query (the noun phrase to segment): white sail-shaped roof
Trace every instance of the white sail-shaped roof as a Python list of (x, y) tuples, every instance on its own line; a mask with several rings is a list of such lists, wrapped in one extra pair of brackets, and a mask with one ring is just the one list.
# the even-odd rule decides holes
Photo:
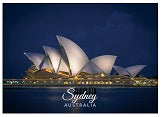
[(59, 69), (58, 71), (62, 71), (70, 73), (69, 72), (69, 70), (64, 60), (63, 59), (62, 57), (61, 59)]
[(53, 68), (53, 72), (57, 73), (58, 71), (59, 66), (61, 58), (60, 53), (60, 51), (54, 48), (46, 46), (43, 46), (44, 49), (51, 62)]
[(69, 72), (68, 68), (65, 62), (62, 58), (60, 51), (54, 48), (46, 46), (43, 46), (44, 49), (49, 58), (52, 65), (52, 67), (56, 74), (57, 72), (58, 74), (58, 70), (59, 71)]
[(138, 75), (139, 73), (146, 65), (134, 65), (136, 66), (132, 66), (125, 68), (123, 68), (118, 66), (114, 66), (114, 68), (119, 75), (121, 76), (125, 75), (129, 75), (130, 77), (134, 77)]
[(49, 58), (46, 56), (45, 55), (44, 59), (41, 64), (41, 69), (48, 69), (52, 70), (53, 68)]
[(72, 75), (76, 75), (85, 65), (86, 64), (87, 64), (89, 60), (87, 56), (81, 48), (76, 44), (72, 41), (64, 37), (60, 36), (56, 36), (58, 40), (61, 47), (61, 49), (63, 54), (63, 58), (65, 61), (70, 71), (71, 76)]
[(120, 76), (122, 76), (126, 75), (130, 76), (130, 74), (125, 68), (117, 66), (114, 66), (114, 68), (119, 75)]
[(45, 55), (37, 53), (24, 53), (28, 58), (36, 67), (39, 71), (41, 68), (41, 66), (40, 66), (42, 62), (44, 59)]
[(131, 77), (134, 77), (139, 74), (139, 72), (147, 65), (134, 65), (136, 66), (131, 66), (126, 68), (126, 69), (131, 75)]
[(100, 68), (95, 64), (90, 61), (84, 66), (84, 68), (80, 71), (92, 74), (101, 73), (102, 73), (102, 69), (101, 71)]
[(103, 72), (103, 73), (107, 75), (107, 76), (111, 74), (110, 73), (115, 62), (117, 56), (109, 55), (102, 55), (104, 56), (99, 56), (95, 58), (94, 57), (91, 61), (99, 67)]

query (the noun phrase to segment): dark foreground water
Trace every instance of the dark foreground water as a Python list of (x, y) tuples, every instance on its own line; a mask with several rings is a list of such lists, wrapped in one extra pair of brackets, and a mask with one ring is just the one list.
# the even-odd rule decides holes
[[(19, 89), (4, 89), (3, 94), (3, 112), (6, 113), (157, 113), (158, 109), (158, 93), (157, 88), (97, 88), (97, 91), (98, 99), (95, 101), (96, 107), (89, 107), (83, 108), (75, 107), (64, 107), (65, 102), (62, 98), (62, 94), (69, 88), (27, 88), (23, 89), (21, 88)], [(83, 103), (85, 102), (83, 101), (78, 101)]]

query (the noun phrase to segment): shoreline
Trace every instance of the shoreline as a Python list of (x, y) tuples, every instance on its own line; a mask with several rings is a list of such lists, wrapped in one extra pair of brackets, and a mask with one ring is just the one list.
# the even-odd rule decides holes
[(46, 86), (44, 85), (45, 86), (40, 85), (34, 86), (32, 85), (28, 86), (30, 85), (26, 86), (28, 85), (21, 86), (23, 85), (19, 86), (21, 85), (17, 86), (12, 86), (14, 85), (10, 86), (12, 85), (8, 86), (4, 86), (3, 84), (3, 88), (4, 90), (7, 89), (21, 89), (26, 88), (24, 89), (29, 88), (70, 88), (68, 87), (82, 88), (92, 87), (97, 88), (158, 88), (158, 86), (120, 86), (116, 85), (112, 86), (103, 86), (105, 85), (101, 86), (95, 86), (89, 85), (85, 86), (87, 85), (82, 86), (78, 86), (74, 85), (76, 86), (73, 85), (69, 86), (71, 85), (67, 86), (63, 86), (57, 85), (59, 86), (47, 85)]

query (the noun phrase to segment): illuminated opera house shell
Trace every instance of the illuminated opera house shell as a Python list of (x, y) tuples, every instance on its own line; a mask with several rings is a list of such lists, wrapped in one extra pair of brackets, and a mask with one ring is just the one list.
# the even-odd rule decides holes
[(89, 60), (87, 56), (81, 48), (76, 44), (70, 40), (61, 36), (57, 36), (57, 38), (61, 47), (62, 55), (64, 56), (62, 56), (66, 63), (70, 71), (69, 70), (70, 74), (75, 75), (81, 70), (84, 66), (85, 65), (89, 62)]
[(137, 76), (140, 72), (146, 65), (134, 65), (136, 66), (132, 66), (125, 68), (117, 66), (114, 66), (114, 68), (119, 75), (121, 76), (128, 75), (128, 76), (133, 77)]
[[(44, 59), (46, 59), (46, 56), (42, 54), (36, 53), (23, 53), (28, 57), (29, 61), (30, 59), (32, 63), (33, 61), (33, 63), (38, 70), (40, 70), (42, 67), (41, 66), (43, 60), (44, 62), (44, 66), (48, 66), (45, 62), (48, 61)], [(45, 65), (45, 64), (46, 64), (47, 65)]]
[[(59, 74), (61, 72), (65, 72), (72, 76), (75, 76), (82, 72), (88, 73), (91, 74), (96, 74), (101, 73), (107, 76), (109, 76), (116, 60), (117, 56), (111, 55), (104, 55), (96, 57), (90, 60), (88, 58), (84, 51), (76, 44), (72, 41), (64, 37), (60, 36), (56, 36), (60, 45), (61, 50), (56, 49), (52, 47), (47, 46), (43, 46), (45, 53), (46, 54), (32, 53), (24, 53), (28, 58), (35, 66), (38, 70), (40, 70), (47, 69), (51, 71), (51, 73)], [(118, 70), (120, 67), (117, 68), (117, 70), (115, 66), (116, 71), (121, 75), (121, 74), (125, 74), (134, 76), (140, 68), (139, 67), (135, 68), (132, 67), (128, 69), (121, 68), (122, 73), (120, 73), (120, 70)]]
[(94, 58), (90, 60), (88, 64), (86, 64), (82, 71), (93, 74), (96, 73), (103, 73), (108, 76), (109, 76), (112, 69), (113, 64), (114, 65), (116, 58), (116, 56), (110, 55), (102, 55), (104, 56), (99, 56)]

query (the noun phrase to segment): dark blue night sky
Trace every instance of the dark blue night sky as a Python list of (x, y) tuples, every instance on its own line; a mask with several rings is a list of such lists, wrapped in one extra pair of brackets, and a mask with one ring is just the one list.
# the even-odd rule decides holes
[(3, 4), (3, 78), (22, 78), (21, 73), (25, 75), (25, 70), (32, 64), (23, 53), (26, 52), (33, 52), (44, 53), (42, 46), (44, 45), (51, 46), (55, 48), (60, 48), (57, 40), (55, 35), (60, 35), (66, 37), (77, 43), (86, 53), (90, 60), (91, 59), (97, 56), (107, 54), (119, 56), (114, 64), (124, 67), (140, 64), (146, 64), (147, 66), (142, 72), (142, 74), (148, 76), (153, 75), (157, 75), (157, 60), (158, 52), (157, 45), (158, 41), (157, 36), (158, 29), (157, 12), (158, 4)]

